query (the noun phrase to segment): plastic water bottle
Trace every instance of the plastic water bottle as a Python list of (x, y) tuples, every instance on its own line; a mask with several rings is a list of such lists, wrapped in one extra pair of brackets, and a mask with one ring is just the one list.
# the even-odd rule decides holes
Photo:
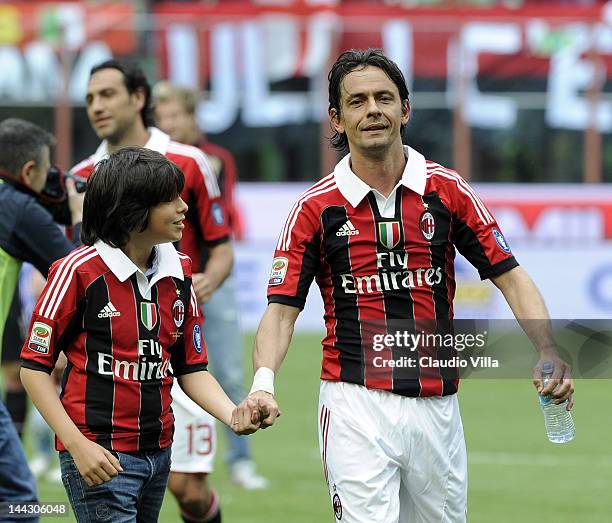
[[(539, 400), (544, 416), (546, 430), (549, 441), (556, 443), (565, 443), (574, 439), (575, 435), (575, 429), (571, 412), (566, 410), (568, 399), (559, 405), (555, 404), (553, 398), (550, 396), (539, 395)], [(554, 372), (554, 366), (552, 362), (545, 362), (542, 368), (542, 378), (544, 387), (547, 385)]]

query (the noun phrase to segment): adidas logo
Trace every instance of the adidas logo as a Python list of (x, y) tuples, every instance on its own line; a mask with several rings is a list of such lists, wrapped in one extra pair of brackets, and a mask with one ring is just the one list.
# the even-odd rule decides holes
[(355, 229), (355, 228), (349, 219), (336, 233), (336, 236), (348, 236), (357, 235), (359, 234), (359, 230)]
[(121, 313), (115, 308), (113, 304), (109, 301), (107, 305), (98, 313), (98, 318), (102, 318), (117, 317), (121, 315)]

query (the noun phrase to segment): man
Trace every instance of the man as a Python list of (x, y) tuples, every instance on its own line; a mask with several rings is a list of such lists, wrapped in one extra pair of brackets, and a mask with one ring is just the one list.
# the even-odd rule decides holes
[[(215, 172), (234, 238), (240, 238), (241, 230), (238, 213), (233, 196), (236, 180), (236, 170), (234, 161), (230, 152), (208, 141), (196, 122), (195, 111), (199, 97), (197, 91), (173, 85), (167, 82), (160, 82), (155, 86), (153, 93), (155, 112), (159, 127), (170, 135), (173, 140), (194, 145), (204, 151)], [(231, 274), (208, 300), (200, 303), (207, 321), (205, 336), (210, 360), (216, 378), (234, 402), (239, 403), (244, 397), (242, 343), (234, 281)], [(240, 437), (230, 430), (224, 430), (228, 440), (229, 451), (226, 456), (232, 481), (245, 489), (262, 489), (267, 487), (268, 481), (257, 473), (251, 456), (249, 438)]]
[[(13, 118), (0, 122), (0, 341), (4, 340), (3, 333), (16, 290), (19, 272), (22, 262), (26, 261), (34, 265), (43, 275), (47, 275), (52, 262), (66, 255), (75, 247), (63, 234), (48, 211), (39, 202), (40, 194), (46, 184), (47, 172), (50, 166), (50, 148), (54, 142), (53, 137), (41, 128), (27, 121)], [(12, 423), (4, 403), (0, 402), (0, 499), (4, 502), (36, 502), (36, 485), (29, 468), (15, 428)], [(82, 195), (77, 194), (72, 181), (67, 181), (67, 187), (72, 221), (78, 238), (82, 213)], [(11, 521), (10, 517), (0, 510), (0, 520)]]
[[(261, 426), (271, 425), (278, 414), (272, 381), (286, 354), (296, 318), (303, 307), (311, 281), (316, 277), (324, 302), (327, 334), (323, 341), (323, 364), (319, 411), (321, 456), (336, 519), (351, 523), (465, 522), (467, 502), (467, 459), (457, 399), (458, 374), (419, 365), (414, 369), (398, 369), (377, 365), (375, 357), (391, 363), (401, 352), (376, 348), (374, 335), (390, 333), (397, 324), (427, 329), (427, 323), (448, 324), (453, 316), (455, 246), (479, 271), (481, 277), (493, 281), (540, 352), (539, 369), (544, 360), (554, 360), (558, 378), (543, 390), (540, 380), (533, 380), (541, 393), (552, 394), (558, 403), (571, 396), (574, 387), (566, 364), (557, 358), (547, 319), (536, 328), (527, 320), (548, 318), (546, 307), (535, 285), (514, 258), (492, 215), (460, 175), (426, 159), (413, 148), (402, 145), (401, 134), (410, 117), (409, 93), (400, 69), (377, 49), (347, 51), (338, 58), (329, 75), (329, 115), (335, 134), (332, 145), (350, 150), (332, 173), (303, 194), (292, 209), (278, 241), (268, 292), (269, 305), (261, 321), (254, 346), (255, 377), (249, 398), (257, 400), (265, 417)], [(419, 355), (428, 350), (419, 345)]]
[[(163, 154), (180, 168), (185, 176), (185, 185), (180, 197), (189, 205), (181, 243), (181, 250), (191, 257), (193, 266), (193, 286), (199, 302), (206, 302), (231, 271), (233, 257), (228, 228), (217, 182), (204, 154), (197, 148), (172, 141), (170, 137), (152, 125), (151, 89), (142, 70), (133, 64), (116, 60), (108, 60), (94, 67), (91, 72), (86, 95), (87, 114), (94, 131), (103, 140), (96, 153), (71, 169), (74, 175), (87, 178), (100, 160), (123, 147), (132, 145), (148, 148)], [(198, 521), (217, 522), (221, 521), (217, 494), (208, 485), (205, 474), (193, 475), (193, 482), (188, 483), (175, 475), (169, 480), (169, 488), (177, 498), (185, 522)], [(203, 438), (214, 442), (214, 423), (204, 426), (194, 426), (190, 434), (177, 433), (177, 442), (193, 453), (182, 456), (178, 451), (173, 454), (173, 468), (182, 462), (192, 462), (201, 452), (200, 443)], [(193, 407), (183, 395), (173, 389), (173, 397), (179, 396), (172, 406), (177, 413), (183, 408)], [(202, 250), (205, 245), (209, 256), (203, 261)]]

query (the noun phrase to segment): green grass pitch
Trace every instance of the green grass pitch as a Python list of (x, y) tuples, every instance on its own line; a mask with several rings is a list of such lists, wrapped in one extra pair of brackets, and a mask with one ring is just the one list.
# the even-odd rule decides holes
[[(601, 380), (578, 380), (574, 414), (577, 436), (573, 442), (563, 445), (553, 445), (547, 441), (535, 391), (528, 380), (492, 380), (470, 379), (462, 382), (459, 395), (468, 448), (469, 464), (469, 499), (468, 520), (472, 523), (540, 523), (544, 521), (559, 523), (600, 523), (612, 520), (612, 416), (610, 406), (611, 382)], [(223, 440), (217, 454), (217, 468), (211, 480), (221, 494), (223, 518), (226, 523), (314, 523), (334, 521), (331, 505), (327, 494), (318, 453), (317, 432), (317, 399), (321, 356), (320, 337), (300, 335), (294, 338), (288, 357), (276, 381), (277, 395), (283, 414), (276, 426), (252, 436), (254, 453), (260, 471), (271, 480), (271, 488), (263, 492), (247, 492), (231, 486), (221, 459)], [(66, 501), (63, 486), (41, 481), (39, 488), (41, 501)], [(179, 522), (175, 501), (167, 494), (159, 521), (164, 522)], [(250, 361), (251, 337), (245, 340), (245, 357)], [(67, 521), (67, 518), (46, 518), (42, 521)]]

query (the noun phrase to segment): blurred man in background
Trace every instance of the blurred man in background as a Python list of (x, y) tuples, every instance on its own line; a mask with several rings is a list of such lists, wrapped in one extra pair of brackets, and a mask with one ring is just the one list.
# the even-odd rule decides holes
[[(152, 125), (151, 88), (142, 70), (134, 64), (117, 60), (108, 60), (94, 67), (91, 72), (86, 95), (87, 114), (94, 131), (103, 140), (95, 153), (72, 169), (73, 174), (86, 178), (91, 174), (95, 165), (110, 154), (125, 146), (139, 146), (157, 151), (179, 166), (185, 177), (185, 185), (180, 197), (189, 205), (180, 249), (192, 258), (194, 289), (199, 302), (205, 302), (229, 275), (234, 260), (229, 232), (216, 178), (204, 155), (199, 149), (173, 141), (169, 136)], [(171, 471), (168, 486), (178, 501), (184, 522), (221, 522), (218, 494), (208, 485), (207, 476), (211, 469), (214, 456), (214, 424), (210, 415), (206, 414), (206, 422), (190, 425), (181, 415), (196, 409), (176, 384), (173, 388), (173, 408), (177, 419)], [(207, 257), (203, 258), (201, 254), (203, 246), (207, 246)], [(208, 320), (204, 330), (210, 326)]]
[[(75, 246), (64, 235), (49, 212), (39, 201), (47, 180), (47, 172), (50, 166), (50, 149), (54, 142), (53, 137), (38, 126), (20, 119), (12, 118), (0, 122), (0, 340), (4, 344), (4, 332), (10, 307), (16, 293), (19, 272), (22, 262), (30, 262), (46, 277), (52, 262), (67, 255)], [(29, 468), (17, 433), (3, 402), (0, 402), (0, 501), (36, 502), (36, 485)], [(66, 183), (71, 220), (75, 230), (75, 237), (79, 238), (83, 199), (76, 191), (72, 180)], [(6, 343), (16, 343), (19, 339), (19, 331), (10, 333)], [(14, 329), (20, 309), (14, 308), (12, 319)], [(14, 387), (15, 383), (10, 376), (6, 383)], [(11, 521), (5, 514), (0, 514), (2, 521)]]
[[(234, 200), (234, 191), (237, 178), (234, 159), (229, 151), (207, 141), (205, 134), (199, 127), (196, 120), (195, 112), (199, 97), (198, 91), (164, 82), (158, 82), (153, 91), (155, 114), (159, 127), (170, 135), (173, 140), (197, 146), (204, 152), (216, 175), (227, 214), (229, 226), (235, 239), (241, 239), (242, 233), (239, 213)], [(200, 303), (207, 320), (205, 334), (209, 357), (216, 378), (234, 402), (239, 403), (244, 396), (243, 383), (243, 359), (238, 306), (236, 296), (234, 278), (230, 275), (220, 287), (206, 300)], [(229, 466), (232, 482), (246, 489), (262, 489), (267, 487), (268, 481), (257, 473), (251, 455), (249, 439), (237, 436), (230, 430), (226, 430), (229, 448), (225, 458)]]

